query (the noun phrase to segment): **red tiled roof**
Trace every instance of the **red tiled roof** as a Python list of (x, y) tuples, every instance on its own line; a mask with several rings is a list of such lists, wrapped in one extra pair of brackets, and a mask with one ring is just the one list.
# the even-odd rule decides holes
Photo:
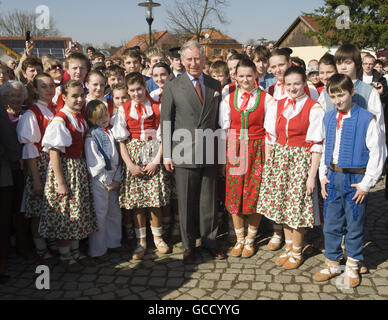
[[(128, 48), (136, 46), (138, 46), (143, 50), (147, 48), (148, 48), (148, 44), (149, 36), (148, 34), (142, 34), (134, 37), (114, 54), (114, 57), (120, 57), (124, 51)], [(152, 34), (153, 44), (158, 47), (158, 42), (160, 45), (160, 41), (166, 36), (170, 34), (167, 32), (169, 31), (166, 30), (158, 32), (153, 32)]]

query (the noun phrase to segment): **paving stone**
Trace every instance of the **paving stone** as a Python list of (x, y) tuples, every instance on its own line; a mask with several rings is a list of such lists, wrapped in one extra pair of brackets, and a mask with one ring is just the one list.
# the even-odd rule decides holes
[(255, 279), (255, 275), (250, 275), (240, 274), (238, 277), (238, 281), (254, 281)]
[(121, 298), (126, 297), (124, 296), (129, 296), (131, 293), (129, 289), (122, 289), (118, 290), (115, 292), (118, 297)]
[(195, 289), (190, 290), (190, 295), (193, 296), (193, 297), (198, 299), (206, 295), (207, 292), (206, 291), (202, 289), (197, 288)]
[(215, 282), (211, 280), (200, 280), (199, 283), (199, 288), (206, 289), (211, 289), (215, 287)]
[(214, 293), (213, 292), (211, 296), (216, 299), (218, 299), (223, 295), (227, 292), (226, 291), (218, 289), (218, 291), (217, 289)]
[(312, 284), (302, 284), (302, 291), (307, 292), (315, 293), (319, 293), (320, 291), (320, 287), (318, 285)]
[(101, 282), (99, 283), (105, 283), (109, 284), (113, 282), (115, 279), (116, 278), (112, 276), (108, 276), (102, 275), (104, 276), (99, 276), (96, 281), (97, 283)]
[(381, 287), (377, 287), (378, 293), (380, 295), (382, 295), (387, 296), (388, 294), (388, 286), (379, 286)]
[(121, 299), (124, 300), (139, 300), (139, 297), (135, 296), (137, 295), (132, 294), (127, 296), (126, 296)]
[(273, 277), (273, 281), (277, 283), (281, 283), (285, 284), (293, 282), (292, 281), (292, 276), (280, 275), (278, 275)]
[(131, 285), (145, 285), (147, 283), (148, 279), (147, 277), (133, 277), (131, 283)]
[(198, 280), (192, 279), (190, 279), (190, 280), (184, 283), (183, 286), (184, 287), (191, 288), (195, 288), (197, 286), (198, 282)]
[(101, 290), (98, 288), (90, 288), (92, 289), (85, 290), (83, 293), (84, 296), (92, 296), (97, 295), (101, 293)]
[(284, 293), (282, 294), (280, 299), (283, 300), (299, 300), (299, 295), (295, 293)]
[(316, 293), (302, 293), (302, 299), (305, 300), (320, 300), (320, 298), (318, 294)]
[(286, 292), (300, 292), (301, 288), (301, 286), (297, 284), (287, 284), (289, 285), (285, 285), (285, 287), (284, 287)]
[(148, 286), (155, 287), (160, 287), (164, 286), (165, 282), (166, 282), (166, 278), (156, 277), (154, 277), (149, 279)]
[(225, 280), (234, 281), (236, 279), (237, 275), (238, 274), (222, 274), (221, 279), (221, 280)]
[(227, 293), (227, 294), (237, 298), (240, 297), (243, 292), (242, 290), (234, 289), (230, 289)]
[(67, 291), (69, 292), (65, 292), (63, 299), (67, 300), (80, 298), (82, 294), (82, 292), (80, 291)]
[[(388, 277), (387, 279), (385, 278), (376, 277), (372, 278), (373, 283), (377, 286), (388, 286)], [(366, 284), (365, 283), (365, 280), (370, 280), (368, 279), (364, 279), (363, 277), (362, 281), (362, 285)]]
[(267, 290), (276, 291), (283, 291), (284, 289), (283, 290), (283, 285), (278, 283), (269, 283), (268, 286)]
[(152, 290), (148, 290), (144, 291), (140, 293), (139, 292), (139, 296), (143, 299), (144, 299), (155, 296), (156, 293)]
[(183, 281), (183, 279), (181, 278), (170, 278), (172, 279), (167, 279), (166, 286), (166, 287), (171, 288), (178, 288), (182, 285)]
[(311, 283), (312, 279), (304, 276), (295, 276), (295, 282), (298, 283)]
[(336, 297), (332, 295), (330, 295), (326, 293), (320, 293), (319, 296), (321, 300), (336, 300)]
[[(357, 293), (360, 295), (372, 295), (376, 294), (376, 290), (372, 287), (362, 286), (360, 286), (356, 288)], [(364, 282), (364, 279), (363, 280)]]
[(256, 300), (258, 295), (257, 291), (253, 290), (246, 290), (245, 292), (244, 290), (242, 297), (246, 298), (250, 300)]
[(267, 291), (263, 291), (260, 293), (260, 297), (265, 297), (275, 299), (279, 299), (280, 295), (280, 293), (279, 292)]
[(90, 282), (94, 281), (97, 277), (97, 275), (87, 274), (83, 275), (77, 280), (80, 282)]
[(205, 274), (204, 277), (204, 279), (209, 280), (219, 280), (221, 275), (220, 273), (208, 273), (210, 274)]
[(247, 290), (249, 288), (249, 284), (247, 283), (241, 282), (239, 282), (233, 286), (233, 288), (238, 289)]
[(252, 284), (251, 285), (253, 290), (261, 291), (262, 290), (266, 289), (267, 285), (266, 283), (262, 282), (252, 282)]
[(177, 290), (175, 290), (168, 293), (168, 294), (163, 296), (163, 300), (171, 300), (176, 298), (182, 294)]
[(331, 285), (325, 285), (323, 286), (322, 287), (322, 291), (326, 293), (331, 293), (338, 292), (338, 290), (335, 286)]
[(91, 299), (96, 300), (111, 300), (115, 299), (115, 297), (114, 293), (104, 293), (106, 294), (98, 295), (95, 296)]
[(260, 282), (264, 281), (262, 282), (272, 282), (272, 280), (273, 276), (271, 275), (257, 275), (255, 280)]
[(232, 281), (218, 281), (216, 287), (219, 289), (230, 289), (232, 286)]
[(193, 300), (193, 297), (191, 295), (187, 294), (184, 294), (180, 296), (179, 299), (180, 300)]

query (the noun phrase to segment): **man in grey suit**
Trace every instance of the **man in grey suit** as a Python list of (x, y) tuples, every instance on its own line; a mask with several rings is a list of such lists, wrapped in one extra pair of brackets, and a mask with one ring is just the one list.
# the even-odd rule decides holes
[(221, 94), (221, 86), (219, 82), (202, 73), (206, 58), (203, 49), (197, 41), (189, 41), (183, 45), (181, 51), (182, 61), (187, 72), (166, 84), (163, 93), (161, 104), (162, 138), (164, 165), (169, 172), (175, 171), (176, 188), (177, 192), (182, 244), (185, 249), (183, 259), (183, 263), (195, 263), (196, 237), (198, 226), (198, 213), (199, 215), (199, 228), (203, 248), (207, 249), (216, 259), (222, 259), (226, 256), (217, 248), (215, 239), (217, 234), (216, 201), (217, 158), (215, 154), (214, 141), (214, 134), (217, 128), (218, 111)]

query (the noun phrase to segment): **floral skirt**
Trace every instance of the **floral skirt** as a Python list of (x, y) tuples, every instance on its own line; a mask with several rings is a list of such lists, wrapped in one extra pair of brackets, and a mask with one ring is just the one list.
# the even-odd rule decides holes
[[(171, 179), (161, 164), (153, 176), (141, 176), (133, 177), (128, 168), (123, 164), (122, 180), (119, 199), (120, 207), (129, 210), (136, 208), (149, 208), (153, 207), (159, 208), (168, 205), (170, 200), (170, 189)], [(127, 141), (127, 149), (132, 162), (144, 168), (151, 158), (149, 153), (151, 149), (156, 150), (153, 140), (145, 141), (135, 139)], [(148, 160), (144, 161), (146, 157)]]
[[(42, 196), (37, 196), (34, 191), (33, 186), (33, 181), (32, 177), (30, 173), (28, 173), (26, 178), (25, 193), (25, 211), (24, 218), (40, 217), (42, 212), (43, 198)], [(43, 152), (42, 151), (40, 159), (37, 160), (37, 165), (40, 178), (43, 188), (46, 180), (47, 169), (49, 162), (49, 157), (47, 153)]]
[(239, 214), (248, 215), (256, 213), (257, 201), (259, 194), (262, 175), (265, 159), (265, 146), (264, 139), (250, 140), (245, 144), (247, 152), (241, 151), (241, 158), (237, 160), (235, 156), (239, 157), (240, 151), (240, 141), (235, 138), (228, 139), (227, 152), (226, 175), (226, 198), (225, 205), (230, 214)]
[(279, 224), (285, 224), (293, 228), (314, 227), (314, 208), (312, 195), (307, 195), (307, 191), (306, 184), (309, 170), (311, 166), (311, 153), (307, 151), (307, 147), (297, 147), (283, 146), (276, 143), (273, 147), (271, 155), (265, 164), (257, 207), (257, 212), (263, 215)]
[(52, 166), (49, 166), (45, 188), (43, 204), (43, 212), (41, 218), (40, 227), (39, 231), (42, 237), (47, 238), (80, 240), (86, 238), (92, 233), (98, 231), (97, 222), (94, 206), (92, 190), (90, 178), (87, 169), (85, 159), (61, 158), (62, 169), (69, 193), (65, 195), (59, 195), (57, 192), (57, 182)]

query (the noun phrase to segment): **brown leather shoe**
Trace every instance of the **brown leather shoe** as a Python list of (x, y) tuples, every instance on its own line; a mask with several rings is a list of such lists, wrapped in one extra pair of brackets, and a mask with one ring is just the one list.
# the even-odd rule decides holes
[(183, 255), (183, 263), (186, 264), (195, 264), (196, 262), (196, 256), (195, 249), (185, 249)]

